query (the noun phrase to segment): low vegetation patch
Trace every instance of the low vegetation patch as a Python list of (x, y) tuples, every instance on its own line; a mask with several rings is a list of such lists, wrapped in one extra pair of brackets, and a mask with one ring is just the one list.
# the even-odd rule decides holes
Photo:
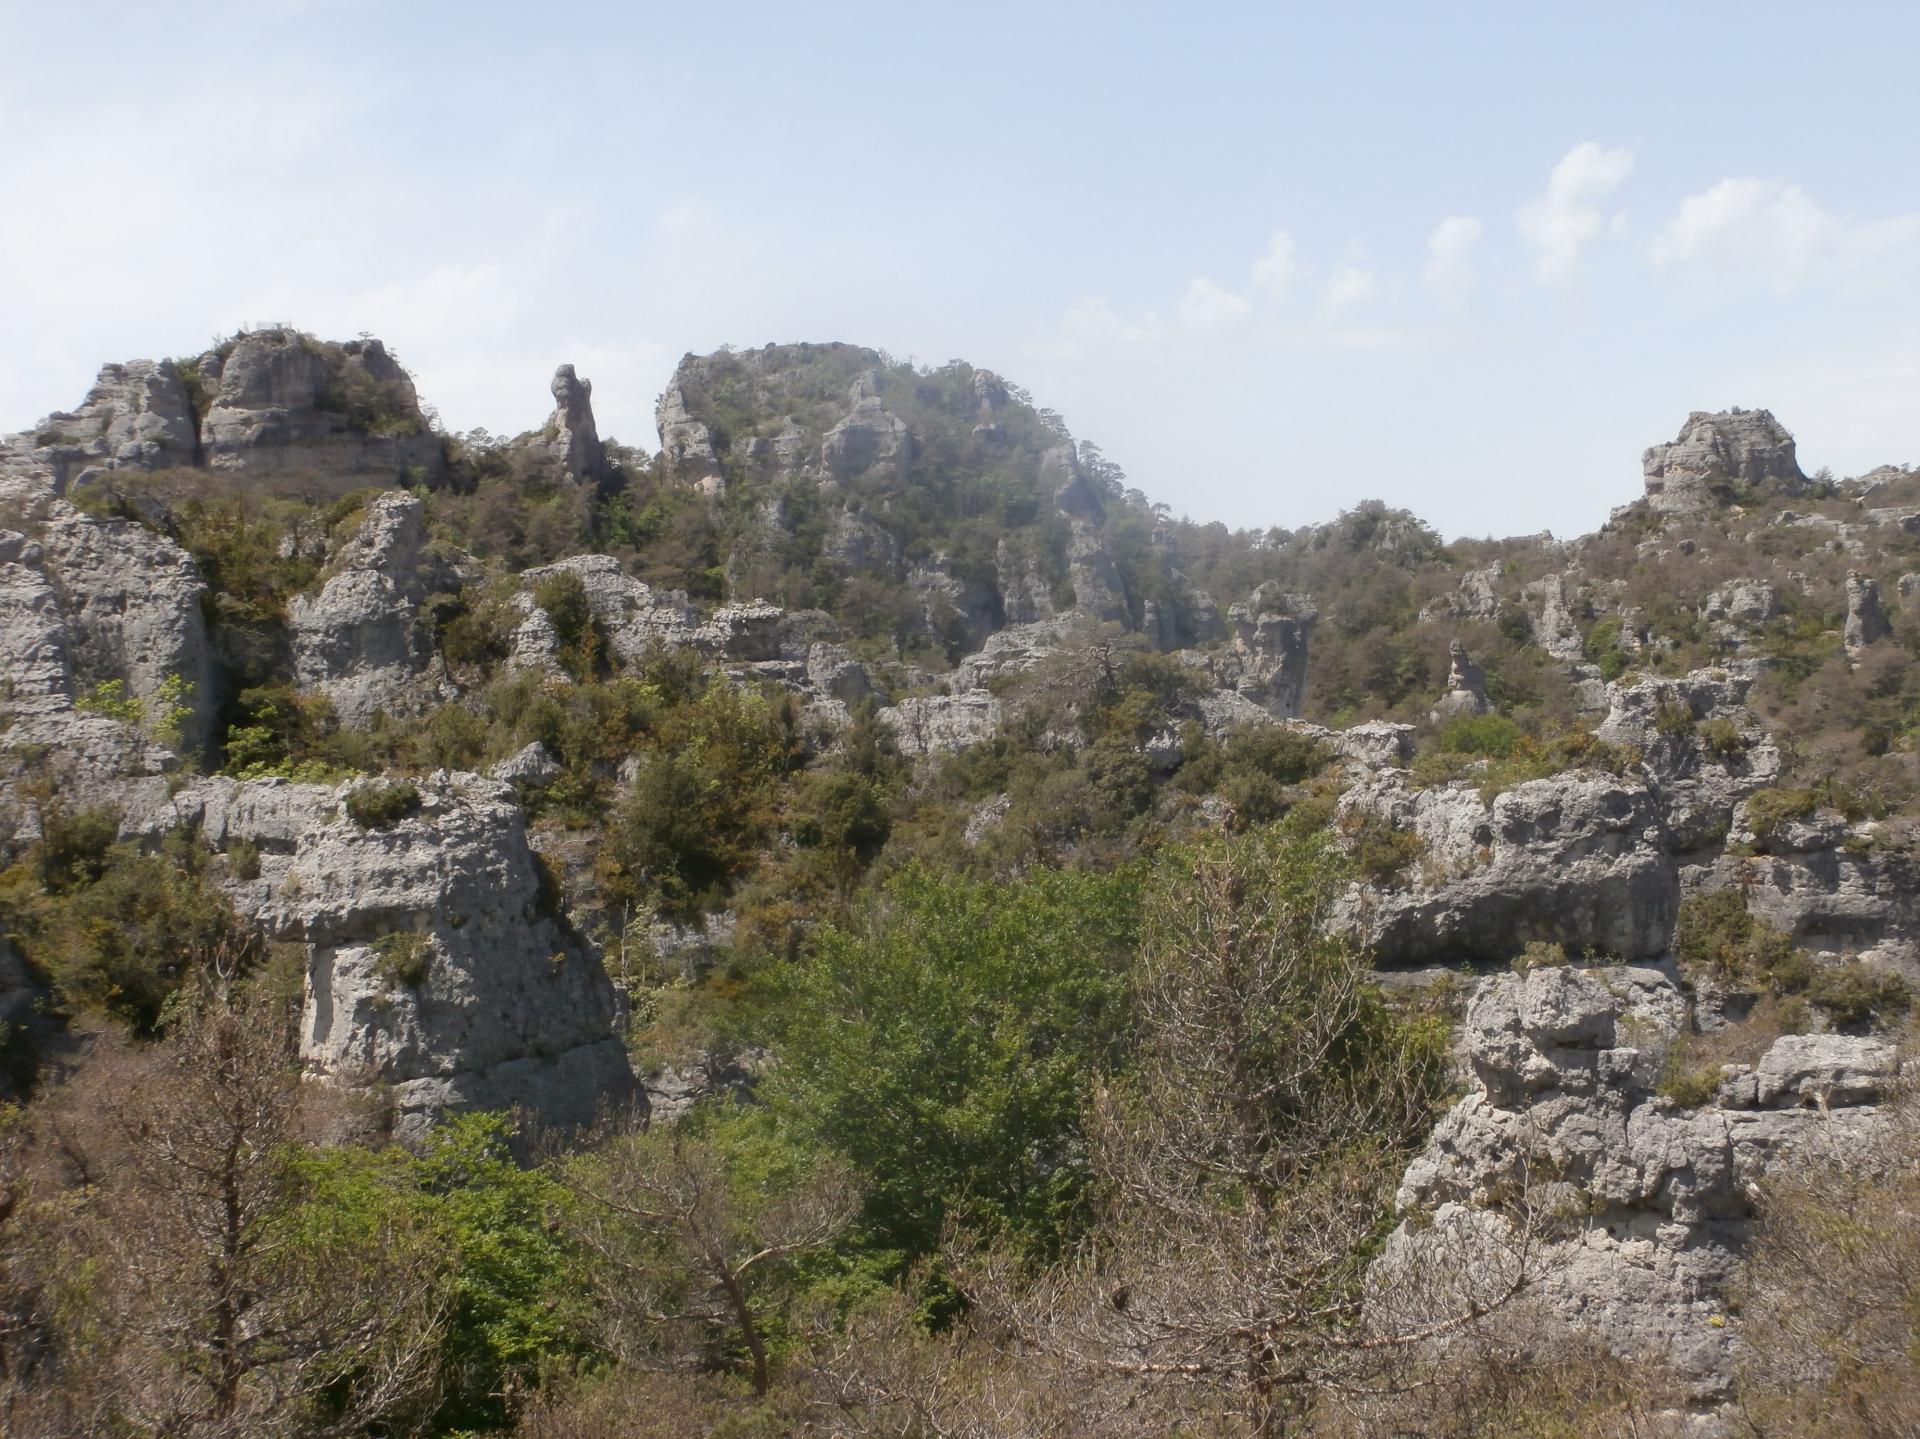
[(419, 812), (422, 806), (422, 798), (417, 787), (409, 781), (360, 784), (349, 791), (345, 803), (346, 813), (352, 821), (363, 828), (374, 829), (387, 828)]

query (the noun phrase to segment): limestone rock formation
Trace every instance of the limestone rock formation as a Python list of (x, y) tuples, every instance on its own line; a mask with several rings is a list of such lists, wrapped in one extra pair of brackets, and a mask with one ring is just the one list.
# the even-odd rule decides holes
[(878, 719), (892, 730), (901, 753), (917, 758), (962, 750), (993, 736), (1002, 718), (1002, 703), (990, 694), (975, 692), (963, 694), (906, 698), (878, 711)]
[(422, 501), (408, 492), (382, 493), (370, 502), (361, 525), (333, 562), (332, 573), (318, 594), (294, 596), (287, 608), (296, 679), (302, 689), (327, 696), (342, 722), (362, 726), (383, 710), (412, 708), (450, 695), (442, 663), (416, 621), (418, 605), (428, 594), (453, 584), (425, 550)]
[(1298, 716), (1305, 691), (1309, 637), (1318, 614), (1310, 598), (1262, 585), (1245, 602), (1229, 608), (1230, 638), (1225, 652), (1216, 658), (1215, 678), (1278, 719)]
[(1746, 579), (1730, 581), (1713, 591), (1702, 608), (1701, 617), (1709, 622), (1722, 621), (1750, 626), (1762, 624), (1774, 618), (1780, 611), (1778, 595), (1772, 586), (1762, 581)]
[(30, 436), (61, 484), (79, 479), (94, 467), (153, 469), (192, 465), (197, 460), (198, 440), (196, 417), (179, 369), (172, 361), (139, 360), (105, 365), (78, 410), (51, 413)]
[(525, 1107), (547, 1125), (587, 1124), (604, 1107), (634, 1105), (640, 1098), (616, 1029), (620, 1008), (597, 951), (565, 923), (541, 877), (509, 786), (475, 776), (440, 773), (418, 783), (420, 809), (384, 828), (364, 828), (344, 812), (353, 782), (339, 787), (222, 779), (197, 780), (178, 792), (148, 791), (145, 804), (132, 804), (122, 826), (130, 833), (155, 837), (185, 822), (218, 849), (244, 838), (259, 850), (260, 878), (238, 886), (237, 907), (273, 935), (306, 943), (307, 975), (300, 1050), (304, 1068), (317, 1078), (353, 1087), (382, 1086), (390, 1093), (398, 1135), (412, 1138), (446, 1109)]
[(1653, 510), (1668, 513), (1684, 513), (1712, 508), (1727, 501), (1734, 485), (1765, 486), (1777, 494), (1794, 495), (1804, 492), (1810, 483), (1798, 465), (1793, 438), (1769, 411), (1736, 409), (1724, 412), (1692, 412), (1673, 442), (1652, 446), (1643, 455), (1646, 497)]
[(1595, 731), (1596, 737), (1639, 756), (1641, 773), (1656, 797), (1666, 832), (1666, 846), (1674, 852), (1687, 852), (1724, 834), (1735, 807), (1757, 790), (1778, 781), (1782, 756), (1765, 726), (1745, 702), (1754, 678), (1748, 669), (1700, 670), (1675, 679), (1653, 678), (1609, 686), (1607, 714)]
[(1578, 663), (1584, 656), (1584, 641), (1578, 617), (1582, 607), (1577, 591), (1565, 575), (1554, 574), (1528, 585), (1524, 591), (1531, 602), (1532, 628), (1535, 642), (1552, 657), (1563, 662)]
[(1571, 953), (1593, 950), (1635, 961), (1667, 952), (1679, 896), (1678, 869), (1667, 853), (1657, 800), (1645, 787), (1605, 774), (1577, 771), (1522, 783), (1488, 800), (1468, 783), (1416, 789), (1402, 770), (1387, 770), (1355, 785), (1340, 799), (1341, 815), (1349, 827), (1386, 826), (1416, 835), (1419, 850), (1398, 877), (1380, 877), (1351, 895), (1346, 914), (1383, 966), (1508, 960), (1534, 941), (1563, 944)]
[(1435, 706), (1432, 717), (1436, 723), (1461, 715), (1473, 716), (1489, 713), (1493, 707), (1486, 693), (1484, 675), (1480, 668), (1470, 657), (1463, 641), (1455, 637), (1449, 644), (1449, 669), (1446, 692)]
[(196, 362), (202, 383), (218, 382), (202, 426), (202, 448), (210, 467), (237, 470), (325, 498), (371, 483), (392, 483), (405, 475), (430, 481), (445, 463), (439, 438), (429, 431), (411, 381), (377, 339), (362, 339), (329, 348), (292, 329), (269, 329), (242, 334), (226, 355), (214, 351)]
[[(678, 374), (662, 393), (655, 413), (664, 468), (670, 478), (714, 497), (725, 491), (725, 478), (711, 430), (690, 411)], [(695, 359), (689, 355), (682, 362), (683, 368)]]
[(562, 364), (556, 370), (551, 385), (556, 407), (543, 432), (543, 442), (569, 481), (598, 483), (607, 477), (608, 469), (605, 451), (597, 430), (591, 404), (592, 381), (579, 379), (572, 364)]
[(905, 422), (887, 410), (880, 394), (878, 376), (870, 370), (857, 378), (849, 394), (850, 412), (826, 434), (821, 447), (821, 459), (826, 475), (836, 482), (870, 475), (893, 484), (903, 480), (912, 455), (912, 436)]
[(1712, 1103), (1690, 1110), (1654, 1093), (1670, 1050), (1689, 1029), (1688, 1003), (1670, 975), (1658, 969), (1553, 967), (1483, 979), (1469, 1004), (1459, 1043), (1474, 1086), (1438, 1126), (1426, 1150), (1407, 1170), (1397, 1202), (1414, 1217), (1391, 1236), (1375, 1281), (1442, 1251), (1466, 1286), (1506, 1278), (1520, 1221), (1513, 1200), (1526, 1193), (1538, 1226), (1528, 1242), (1526, 1305), (1534, 1327), (1565, 1324), (1592, 1334), (1624, 1358), (1671, 1362), (1701, 1401), (1721, 1397), (1730, 1378), (1739, 1322), (1729, 1291), (1751, 1224), (1757, 1181), (1799, 1152), (1857, 1144), (1882, 1122), (1878, 1103), (1899, 1081), (1894, 1047), (1875, 1039), (1822, 1035), (1780, 1037), (1754, 1067), (1730, 1066)]
[(1844, 632), (1844, 644), (1849, 655), (1856, 658), (1870, 646), (1887, 637), (1891, 632), (1891, 626), (1882, 604), (1877, 584), (1871, 577), (1853, 569), (1848, 574), (1846, 584), (1847, 610)]

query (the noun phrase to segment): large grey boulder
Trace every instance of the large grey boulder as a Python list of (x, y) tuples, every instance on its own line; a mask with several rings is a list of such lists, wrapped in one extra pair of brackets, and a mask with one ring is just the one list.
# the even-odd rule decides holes
[(416, 624), (418, 605), (428, 594), (453, 582), (426, 551), (422, 502), (410, 493), (394, 491), (375, 497), (359, 527), (332, 562), (331, 574), (318, 594), (294, 596), (287, 609), (296, 680), (303, 690), (327, 696), (343, 723), (363, 725), (382, 712), (414, 709), (451, 696), (452, 690), (427, 634)]
[(1777, 782), (1783, 761), (1769, 730), (1745, 703), (1754, 676), (1748, 669), (1730, 668), (1695, 671), (1678, 678), (1649, 678), (1607, 687), (1607, 714), (1595, 731), (1596, 737), (1639, 754), (1645, 779), (1657, 798), (1670, 849), (1680, 852), (1696, 849), (1726, 835), (1736, 807), (1754, 792)]
[(1765, 855), (1726, 854), (1685, 874), (1688, 889), (1706, 891), (1738, 889), (1753, 916), (1788, 935), (1797, 946), (1830, 958), (1856, 957), (1895, 968), (1912, 981), (1920, 981), (1920, 863), (1910, 851), (1872, 843), (1871, 832), (1858, 836), (1868, 843), (1845, 847), (1849, 832), (1843, 825), (1837, 835), (1827, 831), (1817, 843), (1790, 846), (1773, 843)]
[(1686, 998), (1668, 974), (1653, 969), (1557, 967), (1483, 979), (1467, 1007), (1459, 1047), (1474, 1082), (1406, 1171), (1397, 1202), (1409, 1219), (1392, 1235), (1373, 1277), (1382, 1292), (1392, 1291), (1395, 1274), (1445, 1262), (1463, 1291), (1512, 1276), (1525, 1247), (1523, 1304), (1541, 1337), (1560, 1325), (1595, 1336), (1621, 1357), (1671, 1363), (1702, 1402), (1721, 1398), (1730, 1379), (1739, 1327), (1729, 1294), (1752, 1221), (1757, 1182), (1798, 1154), (1859, 1144), (1884, 1122), (1877, 1103), (1895, 1087), (1899, 1068), (1891, 1047), (1877, 1040), (1828, 1035), (1781, 1037), (1750, 1072), (1733, 1066), (1713, 1103), (1690, 1110), (1654, 1093), (1670, 1049), (1689, 1029)]
[[(207, 463), (215, 469), (236, 470), (317, 497), (336, 497), (367, 484), (391, 484), (403, 478), (430, 481), (445, 465), (440, 439), (429, 431), (410, 379), (377, 339), (362, 339), (329, 348), (290, 328), (244, 333), (223, 357), (216, 351), (197, 362), (203, 380), (218, 382), (202, 427), (202, 447)], [(356, 429), (339, 407), (338, 382), (349, 369), (356, 381), (379, 390), (389, 410), (388, 424), (372, 430)]]
[(76, 411), (51, 413), (28, 438), (64, 483), (94, 468), (133, 468), (147, 470), (194, 465), (198, 455), (197, 421), (180, 372), (172, 361), (136, 360), (103, 365), (92, 388)]
[(607, 477), (608, 469), (604, 447), (598, 433), (591, 405), (592, 381), (579, 379), (572, 364), (562, 364), (557, 368), (550, 387), (555, 400), (555, 408), (543, 433), (545, 445), (569, 481), (599, 482)]
[(1486, 691), (1484, 675), (1479, 665), (1471, 659), (1462, 640), (1455, 638), (1449, 643), (1449, 668), (1446, 691), (1436, 705), (1431, 717), (1437, 723), (1454, 717), (1483, 715), (1494, 709)]
[(310, 1076), (347, 1087), (380, 1087), (390, 1095), (398, 1134), (412, 1138), (448, 1108), (525, 1108), (548, 1125), (586, 1124), (605, 1106), (632, 1105), (639, 1095), (615, 1026), (621, 1012), (597, 951), (564, 921), (551, 888), (543, 884), (509, 785), (444, 771), (418, 783), (420, 809), (383, 828), (364, 828), (345, 812), (354, 783), (335, 787), (208, 778), (131, 807), (124, 824), (129, 833), (155, 835), (185, 821), (218, 849), (244, 838), (259, 850), (260, 878), (235, 885), (237, 905), (271, 934), (306, 943), (308, 972), (299, 1052)]
[(911, 434), (906, 422), (886, 409), (881, 397), (877, 373), (868, 371), (858, 377), (849, 391), (850, 412), (827, 432), (821, 444), (821, 463), (826, 475), (835, 482), (870, 476), (890, 484), (903, 480), (914, 451)]
[[(725, 480), (720, 458), (711, 430), (693, 414), (687, 403), (686, 393), (677, 375), (662, 393), (656, 411), (656, 421), (661, 447), (662, 467), (670, 479), (716, 497), (725, 491)], [(695, 360), (689, 356), (681, 362), (684, 367)]]
[(605, 632), (615, 657), (624, 663), (637, 663), (658, 648), (694, 645), (702, 627), (698, 613), (681, 591), (658, 591), (627, 575), (620, 561), (611, 555), (575, 556), (523, 572), (513, 602), (524, 618), (513, 636), (509, 663), (513, 668), (552, 667), (557, 664), (558, 635), (534, 598), (543, 582), (565, 573), (580, 579), (593, 617)]
[(1660, 955), (1668, 948), (1679, 895), (1677, 867), (1668, 855), (1655, 797), (1643, 786), (1603, 773), (1577, 771), (1522, 783), (1488, 800), (1470, 783), (1416, 789), (1403, 771), (1387, 770), (1357, 784), (1343, 795), (1339, 809), (1347, 827), (1386, 826), (1416, 835), (1419, 852), (1393, 884), (1356, 886), (1343, 911), (1380, 964), (1395, 965), (1507, 960), (1537, 941), (1634, 961)]
[(1002, 703), (990, 694), (976, 692), (963, 694), (905, 698), (876, 712), (878, 720), (893, 732), (901, 754), (916, 758), (961, 751), (992, 737), (1002, 721)]
[(1225, 648), (1213, 656), (1215, 679), (1277, 718), (1288, 719), (1298, 716), (1304, 697), (1310, 634), (1318, 615), (1309, 597), (1284, 592), (1271, 585), (1262, 585), (1245, 602), (1231, 606), (1228, 613), (1229, 637)]
[(1891, 634), (1891, 625), (1885, 612), (1876, 582), (1869, 576), (1855, 570), (1848, 573), (1846, 584), (1847, 610), (1843, 636), (1845, 648), (1850, 656), (1857, 658), (1868, 648)]
[(1681, 513), (1706, 510), (1727, 502), (1733, 484), (1764, 485), (1777, 494), (1796, 495), (1807, 490), (1810, 483), (1798, 465), (1793, 438), (1769, 411), (1735, 409), (1724, 412), (1691, 412), (1674, 442), (1652, 446), (1643, 453), (1643, 467), (1647, 501), (1656, 512)]

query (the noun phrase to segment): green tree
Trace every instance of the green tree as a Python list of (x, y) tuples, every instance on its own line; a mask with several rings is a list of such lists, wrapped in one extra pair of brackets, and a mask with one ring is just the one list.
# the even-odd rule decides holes
[(932, 1252), (950, 1215), (1042, 1249), (1055, 1247), (1085, 1215), (1088, 1164), (1082, 1118), (1090, 1077), (1122, 1063), (1127, 1018), (1126, 973), (1135, 940), (1137, 872), (1128, 867), (1107, 875), (1041, 870), (1014, 886), (942, 877), (915, 867), (892, 878), (856, 925), (824, 934), (779, 995), (783, 1023), (775, 1102), (808, 1133), (849, 1158), (868, 1186), (865, 1220), (872, 1244), (914, 1256)]

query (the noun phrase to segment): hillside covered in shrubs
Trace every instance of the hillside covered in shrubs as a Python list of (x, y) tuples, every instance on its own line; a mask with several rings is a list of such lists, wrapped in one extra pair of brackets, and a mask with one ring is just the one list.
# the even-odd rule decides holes
[(1446, 540), (1415, 516), (1366, 501), (1303, 528), (1231, 531), (1176, 515), (1013, 383), (959, 361), (929, 370), (844, 343), (688, 355), (658, 401), (658, 449), (600, 436), (589, 382), (562, 366), (546, 426), (514, 437), (445, 433), (383, 345), (265, 329), (188, 358), (107, 365), (83, 403), (0, 445), (0, 1428), (24, 1434), (443, 1435), (1886, 1434), (1917, 1423), (1903, 1186), (1918, 1152), (1903, 1069), (1920, 940), (1920, 471), (1804, 475), (1790, 434), (1764, 410), (1698, 414), (1643, 457), (1639, 492), (1594, 536)]

